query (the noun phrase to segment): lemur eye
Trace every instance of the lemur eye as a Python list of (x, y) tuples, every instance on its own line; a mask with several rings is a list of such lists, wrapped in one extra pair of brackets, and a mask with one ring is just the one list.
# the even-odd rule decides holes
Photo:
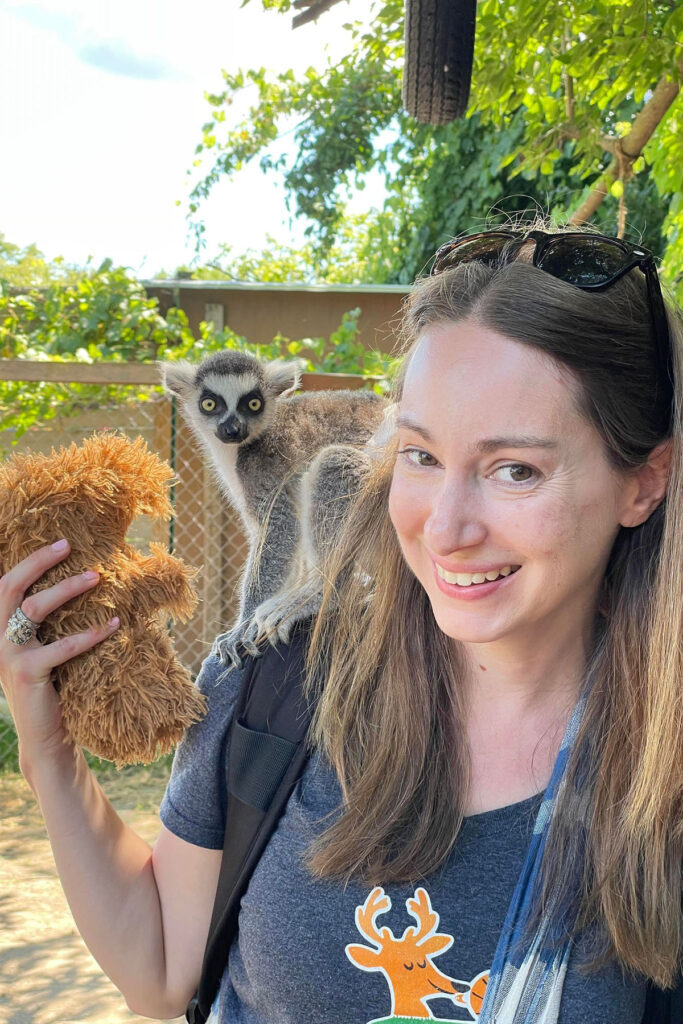
[(261, 410), (262, 404), (262, 400), (255, 397), (249, 400), (248, 405), (249, 410), (253, 412), (257, 412)]
[(216, 403), (215, 399), (208, 397), (204, 397), (200, 402), (200, 407), (203, 411), (208, 413), (213, 412), (216, 408)]

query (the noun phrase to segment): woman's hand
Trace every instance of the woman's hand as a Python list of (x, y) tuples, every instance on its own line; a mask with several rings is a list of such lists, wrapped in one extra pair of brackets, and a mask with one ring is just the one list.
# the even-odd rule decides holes
[(71, 577), (28, 597), (24, 594), (45, 572), (67, 556), (70, 549), (67, 541), (61, 541), (39, 549), (12, 568), (0, 581), (0, 682), (16, 725), (19, 742), (21, 771), (25, 773), (25, 765), (53, 755), (63, 744), (65, 736), (58, 696), (51, 682), (51, 670), (72, 658), (88, 650), (112, 634), (118, 626), (118, 619), (113, 619), (106, 628), (91, 628), (42, 646), (36, 638), (21, 646), (7, 640), (4, 634), (9, 618), (18, 608), (36, 624), (42, 623), (48, 615), (71, 599), (95, 586), (99, 578), (98, 573), (85, 573)]

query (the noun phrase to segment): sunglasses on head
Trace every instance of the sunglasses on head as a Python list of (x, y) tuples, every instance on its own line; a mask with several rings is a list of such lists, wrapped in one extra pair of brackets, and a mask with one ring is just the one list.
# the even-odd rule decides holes
[(533, 265), (560, 280), (587, 291), (597, 291), (607, 288), (635, 267), (645, 274), (650, 312), (667, 403), (671, 409), (673, 394), (673, 369), (668, 324), (654, 257), (650, 251), (622, 240), (598, 234), (578, 232), (548, 233), (540, 230), (520, 231), (500, 229), (468, 235), (442, 245), (436, 252), (430, 274), (435, 275), (460, 264), (473, 261), (494, 265), (502, 261), (507, 262), (529, 241), (534, 242)]

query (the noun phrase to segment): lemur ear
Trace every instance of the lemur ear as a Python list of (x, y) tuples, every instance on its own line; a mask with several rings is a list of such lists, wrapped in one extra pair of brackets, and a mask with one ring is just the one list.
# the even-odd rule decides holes
[(177, 361), (179, 362), (158, 363), (161, 377), (161, 383), (165, 390), (180, 397), (184, 397), (194, 390), (196, 367), (186, 361)]
[(272, 392), (277, 396), (284, 397), (292, 393), (299, 387), (301, 379), (301, 364), (296, 361), (285, 361), (278, 360), (267, 363), (264, 367), (267, 384)]
[(398, 403), (390, 402), (385, 408), (383, 412), (381, 421), (375, 431), (366, 443), (364, 450), (373, 458), (377, 458), (383, 454), (396, 435), (398, 413), (399, 409)]

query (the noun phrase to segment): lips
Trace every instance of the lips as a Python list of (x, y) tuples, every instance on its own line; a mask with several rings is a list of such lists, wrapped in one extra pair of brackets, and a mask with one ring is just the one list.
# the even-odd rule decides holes
[(506, 576), (498, 576), (496, 580), (479, 583), (469, 582), (465, 585), (446, 581), (438, 570), (436, 563), (434, 563), (434, 578), (437, 588), (450, 598), (466, 601), (485, 599), (488, 595), (511, 585), (513, 577), (516, 576), (521, 566), (518, 566)]
[(521, 566), (509, 564), (503, 566), (478, 569), (471, 568), (467, 570), (447, 568), (435, 561), (435, 569), (438, 576), (448, 584), (466, 587), (472, 585), (482, 585), (485, 581), (493, 582), (500, 578), (504, 578), (515, 573)]

